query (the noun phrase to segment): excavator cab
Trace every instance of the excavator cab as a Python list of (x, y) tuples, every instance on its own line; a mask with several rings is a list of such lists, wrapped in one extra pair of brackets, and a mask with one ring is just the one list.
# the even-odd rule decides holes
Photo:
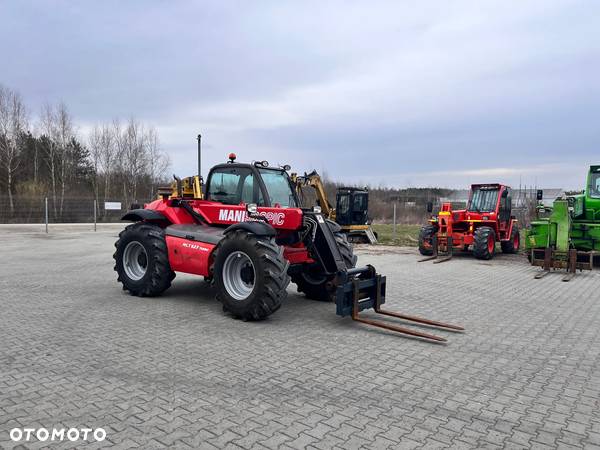
[(343, 226), (354, 225), (363, 225), (367, 223), (368, 219), (368, 193), (366, 190), (355, 188), (339, 188), (336, 197), (336, 220), (338, 224)]
[(337, 189), (336, 199), (335, 220), (347, 234), (349, 242), (358, 242), (377, 243), (377, 236), (370, 227), (368, 213), (368, 192), (366, 189), (347, 187), (343, 187)]

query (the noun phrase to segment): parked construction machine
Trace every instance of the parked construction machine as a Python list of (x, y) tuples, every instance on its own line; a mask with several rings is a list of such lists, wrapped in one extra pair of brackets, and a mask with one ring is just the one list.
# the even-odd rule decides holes
[(345, 187), (338, 187), (336, 194), (336, 208), (330, 204), (321, 176), (314, 170), (303, 175), (291, 174), (291, 178), (295, 185), (297, 194), (301, 199), (303, 195), (303, 189), (308, 186), (313, 188), (316, 196), (317, 205), (321, 208), (322, 214), (330, 220), (334, 221), (341, 227), (341, 231), (346, 235), (349, 242), (377, 244), (377, 236), (371, 227), (368, 212), (369, 194), (367, 188)]
[[(157, 296), (169, 288), (177, 272), (199, 275), (214, 284), (217, 298), (232, 316), (245, 320), (262, 320), (279, 309), (287, 295), (286, 289), (291, 279), (307, 297), (335, 302), (337, 314), (366, 324), (435, 342), (444, 342), (445, 338), (418, 330), (362, 317), (359, 312), (372, 308), (376, 313), (401, 319), (420, 325), (432, 326), (452, 331), (461, 331), (461, 327), (388, 311), (382, 309), (386, 296), (386, 277), (378, 273), (373, 266), (355, 267), (357, 258), (337, 223), (326, 219), (317, 208), (301, 208), (291, 179), (288, 174), (289, 166), (271, 167), (265, 160), (247, 164), (237, 163), (235, 154), (230, 154), (227, 162), (213, 167), (209, 172), (203, 190), (200, 175), (176, 181), (173, 186), (160, 190), (160, 198), (139, 209), (129, 211), (122, 219), (133, 222), (120, 233), (114, 256), (116, 273), (124, 289), (137, 296)], [(200, 162), (200, 140), (198, 140), (198, 158)]]
[[(581, 193), (562, 196), (554, 200), (552, 208), (547, 208), (540, 204), (537, 208), (537, 217), (526, 231), (526, 247), (531, 265), (542, 267), (543, 271), (537, 274), (535, 278), (541, 278), (547, 274), (553, 269), (566, 269), (566, 273), (563, 277), (563, 281), (570, 281), (573, 277), (577, 270), (592, 270), (595, 256), (600, 254), (600, 165), (592, 165), (588, 172), (586, 189)], [(538, 194), (539, 201), (543, 195), (541, 190)]]
[[(473, 255), (479, 259), (488, 260), (494, 257), (496, 250), (496, 244), (500, 241), (502, 252), (507, 253), (517, 253), (520, 247), (520, 237), (517, 220), (512, 214), (512, 200), (510, 187), (500, 184), (473, 184), (470, 193), (466, 209), (453, 211), (451, 202), (443, 203), (439, 212), (429, 220), (429, 224), (421, 228), (419, 239), (419, 252), (428, 257), (419, 261), (435, 260), (435, 264), (451, 259), (455, 250), (462, 250), (466, 251), (472, 248)], [(432, 212), (432, 205), (428, 204), (428, 210)]]

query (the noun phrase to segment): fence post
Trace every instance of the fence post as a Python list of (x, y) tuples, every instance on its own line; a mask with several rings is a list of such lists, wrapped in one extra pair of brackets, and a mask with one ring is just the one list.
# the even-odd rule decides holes
[(393, 208), (393, 239), (395, 242), (396, 238), (396, 204), (394, 201)]
[(98, 200), (94, 199), (94, 230), (96, 233), (97, 229), (97, 201)]
[(48, 199), (49, 198), (45, 197), (45, 230), (47, 234), (48, 232)]

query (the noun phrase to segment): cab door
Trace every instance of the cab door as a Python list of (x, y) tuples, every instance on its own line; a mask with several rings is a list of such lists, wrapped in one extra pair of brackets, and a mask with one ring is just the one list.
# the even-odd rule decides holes
[(504, 224), (506, 224), (510, 221), (511, 217), (512, 207), (511, 202), (512, 204), (512, 198), (511, 193), (509, 188), (505, 188), (501, 194), (500, 202), (499, 207), (499, 221)]

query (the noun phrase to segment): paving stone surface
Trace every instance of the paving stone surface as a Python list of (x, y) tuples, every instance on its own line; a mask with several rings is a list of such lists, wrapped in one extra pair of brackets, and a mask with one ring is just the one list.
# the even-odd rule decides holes
[[(291, 285), (285, 306), (263, 323), (235, 321), (223, 313), (213, 290), (198, 278), (179, 274), (170, 290), (159, 298), (135, 298), (120, 290), (111, 260), (117, 229), (101, 227), (96, 234), (83, 228), (52, 228), (50, 235), (0, 227), (0, 447), (46, 448), (49, 442), (11, 442), (8, 432), (13, 428), (103, 427), (108, 433), (105, 442), (90, 442), (88, 447), (149, 448), (374, 448), (600, 448), (600, 272), (583, 274), (566, 284), (557, 273), (536, 281), (524, 257), (500, 255), (490, 263), (462, 256), (444, 264), (418, 263), (414, 250), (358, 249), (360, 264), (371, 263), (388, 277), (388, 308), (466, 326), (464, 335), (435, 330), (450, 340), (445, 346), (400, 337), (335, 316), (334, 305), (303, 299)], [(73, 448), (73, 442), (52, 443), (53, 448)]]

